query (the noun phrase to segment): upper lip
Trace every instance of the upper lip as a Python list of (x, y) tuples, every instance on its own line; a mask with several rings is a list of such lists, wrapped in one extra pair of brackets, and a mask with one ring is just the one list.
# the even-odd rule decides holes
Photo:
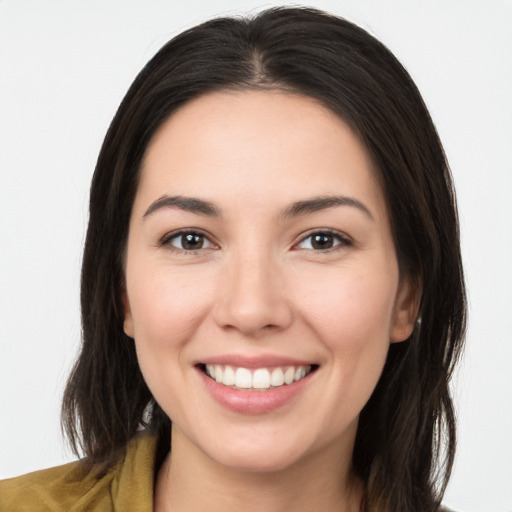
[(265, 354), (257, 356), (253, 356), (229, 354), (207, 357), (196, 362), (196, 365), (226, 365), (250, 369), (279, 367), (296, 366), (305, 366), (318, 364), (313, 361), (293, 358), (284, 356)]

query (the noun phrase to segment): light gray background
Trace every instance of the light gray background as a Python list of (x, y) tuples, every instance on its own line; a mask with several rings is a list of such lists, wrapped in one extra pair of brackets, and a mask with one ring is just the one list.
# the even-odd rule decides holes
[[(169, 37), (214, 15), (254, 12), (277, 3), (254, 0), (201, 1), (125, 0), (0, 0), (0, 479), (73, 460), (59, 433), (59, 406), (64, 383), (79, 344), (79, 269), (86, 222), (89, 181), (103, 136), (120, 101), (136, 73)], [(512, 298), (512, 2), (508, 0), (401, 0), (311, 0), (307, 5), (326, 9), (354, 21), (381, 39), (407, 67), (422, 92), (444, 142), (458, 189), (464, 256), (470, 300), (470, 320), (466, 358), (454, 384), (460, 422), (460, 440), (456, 466), (445, 503), (464, 512), (512, 512)]]

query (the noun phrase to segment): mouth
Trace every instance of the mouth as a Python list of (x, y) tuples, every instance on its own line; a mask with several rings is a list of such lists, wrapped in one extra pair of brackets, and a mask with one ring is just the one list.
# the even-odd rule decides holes
[(250, 369), (243, 367), (238, 367), (230, 365), (216, 364), (209, 364), (199, 363), (196, 367), (210, 379), (230, 389), (244, 391), (266, 391), (275, 389), (285, 387), (300, 381), (318, 369), (319, 365), (315, 364), (290, 366), (292, 365), (272, 367), (268, 368), (264, 367)]

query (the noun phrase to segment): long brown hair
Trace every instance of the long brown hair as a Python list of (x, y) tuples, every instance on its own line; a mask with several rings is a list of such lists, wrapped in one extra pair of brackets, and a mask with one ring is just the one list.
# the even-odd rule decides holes
[(131, 210), (137, 188), (141, 160), (155, 131), (179, 106), (207, 92), (225, 89), (264, 88), (290, 90), (316, 99), (343, 118), (357, 134), (370, 155), (386, 196), (400, 269), (421, 284), (420, 320), (407, 342), (391, 345), (381, 380), (361, 413), (353, 456), (353, 469), (366, 485), (364, 510), (391, 512), (434, 511), (438, 507), (453, 464), (455, 445), (455, 418), (448, 383), (463, 343), (466, 307), (456, 204), (450, 172), (436, 130), (422, 99), (408, 73), (385, 46), (356, 25), (335, 16), (307, 8), (272, 8), (252, 18), (218, 18), (188, 30), (168, 42), (139, 74), (123, 100), (107, 134), (97, 162), (90, 194), (90, 215), (82, 267), (81, 296), (83, 336), (81, 351), (67, 385), (63, 402), (63, 425), (77, 454), (81, 449), (91, 464), (112, 465), (141, 426), (159, 435), (158, 462), (169, 448), (171, 422), (152, 397), (139, 369), (133, 341), (123, 333), (123, 260)]

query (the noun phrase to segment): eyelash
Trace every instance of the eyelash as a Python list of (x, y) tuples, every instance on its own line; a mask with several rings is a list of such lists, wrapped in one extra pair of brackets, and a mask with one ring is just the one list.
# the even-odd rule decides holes
[(182, 229), (184, 230), (175, 231), (167, 234), (162, 237), (157, 245), (161, 247), (166, 247), (175, 252), (192, 255), (197, 255), (202, 250), (206, 249), (210, 249), (211, 247), (206, 248), (202, 247), (198, 249), (193, 250), (176, 247), (170, 243), (174, 240), (187, 235), (196, 235), (202, 237), (204, 241), (208, 242), (213, 248), (217, 248), (217, 245), (211, 241), (210, 237), (205, 233), (200, 230), (196, 229)]
[(315, 236), (327, 236), (331, 237), (338, 242), (334, 245), (326, 249), (322, 249), (306, 248), (304, 249), (314, 253), (321, 254), (328, 253), (344, 248), (349, 247), (353, 245), (353, 241), (348, 237), (342, 233), (338, 231), (330, 229), (316, 229), (302, 236), (298, 242), (293, 245), (293, 249), (297, 247), (301, 244)]
[[(185, 229), (166, 234), (159, 241), (158, 246), (162, 247), (166, 247), (173, 251), (185, 254), (196, 255), (205, 249), (218, 248), (218, 246), (212, 241), (208, 235), (200, 230), (194, 229)], [(305, 248), (303, 249), (318, 254), (329, 253), (347, 247), (353, 246), (353, 242), (347, 236), (340, 232), (330, 229), (317, 229), (302, 236), (300, 240), (292, 245), (292, 250), (300, 250), (299, 246), (307, 240), (315, 236), (327, 236), (338, 242), (331, 247), (325, 249)], [(190, 234), (198, 236), (211, 245), (211, 247), (203, 247), (193, 250), (176, 247), (170, 242)]]

